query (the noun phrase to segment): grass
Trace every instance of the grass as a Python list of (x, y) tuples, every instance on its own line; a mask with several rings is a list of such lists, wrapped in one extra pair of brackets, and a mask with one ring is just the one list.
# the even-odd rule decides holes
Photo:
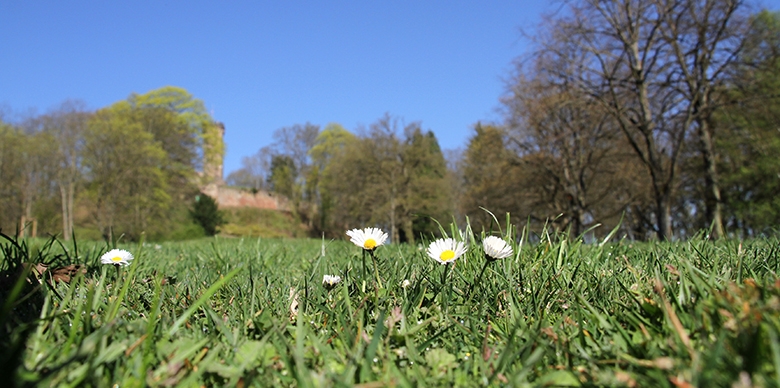
[[(403, 244), (378, 247), (376, 269), (371, 258), (349, 242), (296, 239), (211, 239), (165, 244), (119, 244), (137, 256), (132, 265), (120, 269), (100, 265), (98, 259), (109, 247), (97, 243), (63, 244), (56, 242), (2, 240), (0, 335), (0, 365), (17, 386), (272, 386), (525, 386), (728, 387), (735, 383), (780, 387), (780, 293), (778, 239), (713, 242), (698, 238), (682, 243), (630, 243), (585, 244), (545, 233), (540, 242), (513, 241), (515, 256), (486, 265), (480, 246), (470, 242), (469, 251), (453, 265), (442, 266), (426, 256), (424, 249)], [(52, 261), (52, 265), (80, 263), (88, 269), (67, 283), (16, 281), (22, 262)], [(340, 275), (343, 281), (330, 292), (320, 285), (324, 274)]]
[(227, 236), (246, 236), (267, 238), (296, 237), (303, 237), (307, 235), (306, 227), (299, 222), (295, 216), (289, 213), (274, 210), (250, 208), (229, 208), (224, 210), (226, 218), (226, 224), (220, 227), (220, 234)]

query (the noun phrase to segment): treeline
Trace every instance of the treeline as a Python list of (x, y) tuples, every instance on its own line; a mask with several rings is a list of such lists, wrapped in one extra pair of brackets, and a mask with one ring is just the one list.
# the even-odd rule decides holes
[(315, 234), (339, 236), (348, 228), (375, 224), (387, 229), (396, 241), (413, 241), (422, 233), (436, 233), (435, 219), (448, 221), (453, 216), (462, 224), (467, 217), (476, 229), (495, 221), (486, 208), (499, 217), (508, 212), (532, 231), (541, 231), (545, 224), (574, 236), (589, 232), (588, 236), (601, 237), (619, 225), (619, 235), (640, 240), (686, 238), (703, 230), (714, 238), (722, 236), (754, 236), (775, 231), (780, 222), (780, 98), (780, 15), (764, 11), (753, 15), (745, 2), (726, 0), (679, 0), (675, 1), (580, 1), (567, 3), (567, 8), (547, 20), (534, 38), (536, 50), (518, 60), (502, 102), (505, 121), (488, 125), (477, 124), (465, 150), (446, 161), (433, 134), (413, 123), (400, 128), (397, 118), (385, 117), (353, 133), (334, 123), (323, 129), (309, 123), (277, 130), (274, 144), (243, 160), (243, 167), (227, 177), (230, 184), (273, 191), (292, 198), (297, 212)]
[[(314, 236), (342, 237), (345, 229), (377, 225), (388, 231), (393, 241), (414, 241), (422, 235), (438, 234), (437, 221), (465, 223), (466, 218), (477, 231), (509, 213), (532, 233), (551, 228), (599, 239), (618, 226), (619, 234), (636, 240), (682, 238), (704, 231), (714, 238), (725, 236), (743, 237), (775, 232), (780, 218), (780, 14), (752, 11), (747, 2), (730, 0), (596, 1), (570, 1), (536, 31), (534, 51), (518, 59), (501, 100), (504, 121), (476, 125), (464, 151), (443, 153), (433, 132), (388, 114), (367, 127), (348, 130), (335, 123), (322, 128), (309, 123), (277, 129), (273, 143), (242, 161), (242, 168), (229, 174), (227, 183), (253, 190), (266, 190), (289, 198), (296, 214)], [(145, 234), (158, 239), (203, 234), (189, 213), (199, 188), (214, 176), (208, 166), (219, 166), (224, 149), (219, 129), (200, 102), (182, 89), (166, 87), (90, 113), (75, 103), (65, 103), (55, 111), (13, 124), (0, 123), (0, 227), (3, 231), (26, 230), (70, 235), (75, 228), (107, 238), (120, 233), (134, 240)]]
[(451, 220), (453, 197), (450, 177), (443, 153), (432, 131), (423, 131), (418, 123), (402, 124), (398, 118), (387, 115), (368, 127), (359, 129), (356, 135), (337, 124), (331, 124), (321, 130), (319, 126), (308, 124), (283, 128), (275, 131), (273, 144), (259, 150), (257, 154), (243, 159), (243, 167), (229, 175), (227, 180), (229, 184), (271, 191), (289, 197), (297, 214), (308, 226), (313, 236), (325, 235), (333, 237), (342, 237), (345, 230), (366, 225), (380, 225), (388, 230), (393, 242), (412, 242), (422, 234), (438, 233), (438, 227), (434, 220)]
[(75, 230), (78, 237), (104, 238), (108, 239), (124, 235), (126, 239), (138, 240), (143, 234), (152, 239), (160, 239), (203, 235), (203, 231), (189, 214), (192, 202), (205, 178), (202, 173), (204, 162), (221, 161), (224, 150), (219, 129), (201, 103), (182, 88), (165, 87), (142, 95), (133, 94), (129, 98), (94, 112), (87, 111), (83, 103), (68, 101), (47, 114), (33, 116), (13, 125), (0, 119), (0, 230), (8, 234), (34, 235), (58, 234), (68, 240)]

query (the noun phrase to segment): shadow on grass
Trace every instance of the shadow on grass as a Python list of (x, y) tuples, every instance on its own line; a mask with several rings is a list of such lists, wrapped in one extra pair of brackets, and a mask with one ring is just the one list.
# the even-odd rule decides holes
[(81, 265), (63, 263), (71, 260), (68, 255), (54, 255), (47, 259), (45, 253), (57, 240), (53, 236), (35, 255), (27, 243), (0, 232), (0, 237), (6, 241), (0, 241), (0, 294), (0, 376), (10, 377), (13, 385), (21, 385), (17, 374), (24, 371), (22, 358), (28, 338), (38, 326), (44, 304), (46, 290), (54, 293), (60, 300), (62, 299), (53, 288), (53, 284), (61, 281), (68, 282), (79, 273), (86, 274), (86, 268)]

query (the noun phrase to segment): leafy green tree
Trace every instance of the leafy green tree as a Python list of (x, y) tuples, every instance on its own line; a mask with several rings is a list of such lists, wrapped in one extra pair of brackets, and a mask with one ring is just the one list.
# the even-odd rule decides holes
[(404, 225), (402, 225), (403, 239), (411, 243), (420, 235), (433, 235), (439, 233), (438, 226), (434, 220), (444, 222), (452, 213), (452, 198), (450, 184), (447, 178), (447, 168), (443, 153), (433, 132), (428, 131), (424, 134), (418, 124), (414, 124), (406, 128), (406, 138), (401, 158), (403, 167), (404, 185), (407, 190), (402, 205)]
[(166, 153), (166, 163), (162, 166), (169, 175), (169, 180), (175, 184), (189, 184), (195, 176), (195, 169), (199, 166), (198, 153), (198, 139), (182, 121), (175, 112), (161, 107), (147, 106), (149, 107), (136, 107), (132, 109), (134, 121), (138, 122), (146, 132), (150, 133)]
[[(368, 138), (361, 136), (345, 136), (343, 145), (331, 153), (323, 170), (320, 188), (326, 196), (325, 203), (327, 219), (326, 228), (332, 236), (342, 237), (345, 230), (356, 227), (361, 227), (371, 224), (376, 204), (373, 198), (368, 195), (369, 188), (375, 180), (375, 170), (367, 165), (372, 159), (370, 155), (372, 144)], [(334, 204), (333, 208), (328, 207), (330, 203)]]
[(215, 164), (220, 162), (224, 149), (219, 127), (207, 112), (202, 102), (194, 98), (183, 88), (165, 87), (143, 94), (133, 94), (128, 98), (100, 111), (90, 121), (85, 134), (83, 161), (86, 173), (88, 199), (94, 210), (94, 218), (99, 229), (106, 236), (113, 231), (124, 233), (131, 238), (139, 238), (143, 232), (151, 238), (164, 238), (175, 230), (178, 224), (188, 224), (188, 199), (197, 193), (199, 187), (222, 177), (215, 177)]
[(25, 134), (19, 129), (7, 123), (0, 122), (0, 183), (0, 228), (7, 233), (14, 233), (23, 213), (22, 206), (21, 208), (24, 177), (24, 169), (25, 159), (23, 155), (28, 142)]
[[(208, 112), (203, 102), (195, 98), (183, 88), (171, 86), (167, 86), (142, 94), (133, 94), (127, 99), (127, 103), (134, 109), (139, 109), (144, 112), (156, 111), (158, 115), (145, 118), (142, 122), (148, 126), (147, 130), (154, 133), (160, 141), (164, 141), (170, 155), (174, 155), (173, 160), (186, 166), (195, 163), (196, 169), (203, 169), (209, 166), (221, 165), (225, 150), (220, 128)], [(210, 174), (204, 172), (202, 184), (209, 183)], [(163, 126), (154, 126), (159, 122), (168, 123)], [(172, 115), (166, 118), (163, 112), (167, 112)], [(170, 120), (176, 121), (173, 125)], [(148, 112), (143, 114), (148, 117)]]
[(312, 146), (308, 153), (314, 165), (321, 169), (325, 167), (337, 154), (341, 153), (348, 142), (355, 139), (355, 136), (341, 125), (337, 123), (330, 123), (316, 137)]
[(202, 227), (207, 236), (212, 236), (216, 234), (218, 227), (225, 224), (224, 214), (219, 209), (215, 199), (205, 194), (201, 193), (195, 197), (195, 201), (190, 212), (191, 217), (196, 223)]
[(334, 175), (329, 173), (328, 168), (332, 166), (333, 160), (344, 151), (348, 143), (355, 141), (355, 136), (339, 124), (332, 123), (326, 126), (315, 139), (314, 144), (308, 152), (313, 164), (312, 173), (314, 179), (309, 179), (315, 188), (312, 196), (317, 205), (317, 216), (318, 220), (315, 232), (319, 233), (329, 231), (329, 229), (340, 236), (340, 233), (335, 232), (331, 226), (331, 212), (335, 204), (333, 196), (328, 189), (328, 185), (332, 186), (332, 182), (326, 181), (329, 179), (337, 179)]
[(9, 171), (11, 176), (15, 176), (15, 180), (2, 183), (10, 186), (12, 198), (10, 212), (15, 215), (12, 219), (18, 227), (17, 231), (23, 236), (36, 235), (38, 230), (48, 233), (56, 233), (58, 229), (57, 224), (58, 220), (56, 186), (51, 183), (56, 181), (57, 166), (56, 153), (57, 144), (51, 134), (42, 130), (43, 122), (40, 116), (32, 116), (14, 126), (10, 127), (10, 132), (5, 133), (14, 148), (6, 153), (17, 160), (6, 165), (16, 170)]
[(445, 162), (437, 141), (431, 132), (423, 133), (417, 123), (406, 125), (401, 138), (399, 120), (388, 115), (373, 123), (368, 130), (359, 136), (351, 137), (334, 128), (332, 147), (337, 152), (329, 152), (322, 179), (324, 190), (335, 205), (332, 212), (333, 226), (335, 231), (370, 225), (380, 226), (387, 229), (393, 242), (407, 241), (412, 243), (420, 233), (434, 233), (439, 229), (433, 227), (432, 217), (441, 219), (449, 216), (451, 200)]
[(462, 214), (467, 215), (475, 229), (482, 227), (488, 229), (492, 218), (482, 208), (487, 209), (497, 215), (504, 214), (508, 212), (512, 214), (522, 214), (520, 205), (522, 196), (529, 192), (518, 186), (519, 178), (517, 165), (512, 162), (513, 156), (506, 146), (503, 129), (490, 125), (478, 124), (474, 127), (475, 133), (470, 139), (462, 161), (461, 167), (465, 191), (460, 204)]
[(86, 129), (83, 162), (88, 179), (87, 194), (93, 209), (92, 214), (98, 228), (105, 238), (112, 238), (112, 234), (122, 233), (133, 239), (138, 239), (143, 232), (159, 232), (168, 225), (158, 222), (167, 218), (171, 200), (168, 183), (164, 171), (159, 167), (165, 163), (166, 155), (159, 142), (155, 141), (153, 134), (144, 130), (142, 125), (134, 119), (132, 110), (125, 103), (99, 110), (90, 121)]
[[(57, 198), (54, 186), (49, 183), (55, 181), (57, 170), (57, 162), (54, 156), (57, 150), (56, 140), (47, 132), (35, 131), (26, 135), (22, 155), (24, 162), (22, 180), (22, 207), (23, 211), (20, 225), (25, 226), (32, 222), (32, 234), (36, 235), (36, 230), (39, 226), (50, 232), (57, 230), (54, 222), (50, 222), (58, 213), (48, 211), (45, 217), (39, 217), (43, 210), (51, 210)], [(39, 225), (38, 219), (44, 221), (45, 225)]]
[[(59, 111), (47, 115), (33, 116), (14, 126), (0, 122), (0, 187), (0, 228), (12, 233), (16, 228), (25, 235), (35, 235), (41, 233), (56, 234), (67, 220), (66, 214), (59, 211), (69, 204), (71, 209), (79, 174), (67, 178), (72, 182), (70, 203), (67, 196), (63, 196), (65, 186), (63, 180), (67, 168), (63, 159), (63, 149), (69, 145), (80, 141), (80, 136), (66, 137), (63, 132), (54, 131), (51, 124), (55, 117), (59, 119), (61, 124), (73, 121), (74, 117)], [(71, 156), (77, 159), (76, 150), (71, 149)]]
[(745, 38), (745, 48), (740, 62), (742, 63), (726, 96), (727, 106), (717, 115), (720, 135), (717, 144), (721, 155), (719, 168), (722, 172), (726, 221), (728, 229), (745, 236), (753, 236), (780, 225), (780, 182), (778, 178), (780, 174), (780, 137), (777, 132), (780, 127), (780, 31), (780, 14), (765, 11), (755, 15), (750, 32)]
[(295, 184), (298, 174), (298, 172), (294, 161), (291, 157), (284, 155), (274, 155), (271, 161), (270, 174), (268, 178), (268, 183), (271, 190), (278, 194), (286, 197), (292, 199), (295, 192)]
[(370, 126), (369, 136), (363, 144), (363, 163), (352, 167), (357, 169), (367, 182), (362, 193), (369, 205), (364, 209), (372, 214), (369, 224), (386, 225), (392, 242), (400, 242), (399, 227), (406, 222), (403, 202), (405, 193), (402, 158), (402, 144), (399, 138), (399, 119), (386, 114)]

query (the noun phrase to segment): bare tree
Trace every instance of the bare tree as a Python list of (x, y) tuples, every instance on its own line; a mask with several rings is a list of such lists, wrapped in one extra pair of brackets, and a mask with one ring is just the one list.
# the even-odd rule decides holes
[(319, 126), (308, 123), (302, 125), (298, 124), (288, 127), (284, 127), (279, 129), (274, 132), (273, 137), (275, 141), (272, 147), (279, 153), (291, 157), (295, 163), (295, 166), (298, 171), (304, 171), (309, 168), (310, 162), (309, 151), (314, 145), (319, 132)]
[(607, 112), (595, 100), (566, 84), (560, 85), (551, 84), (543, 77), (531, 77), (540, 70), (551, 67), (541, 59), (535, 65), (536, 70), (519, 76), (504, 102), (508, 110), (507, 124), (512, 147), (517, 153), (517, 159), (523, 169), (529, 169), (536, 172), (535, 185), (527, 185), (526, 191), (535, 192), (529, 211), (531, 216), (543, 220), (555, 218), (554, 226), (569, 230), (572, 236), (578, 236), (588, 227), (619, 215), (640, 196), (631, 181), (637, 178), (626, 176), (625, 172), (631, 170), (630, 165), (636, 164), (636, 157), (625, 150), (622, 135)]
[(711, 124), (713, 114), (718, 106), (718, 99), (712, 95), (723, 89), (727, 71), (737, 63), (748, 26), (747, 16), (737, 11), (745, 9), (743, 0), (716, 1), (712, 0), (679, 0), (674, 2), (658, 3), (657, 8), (670, 10), (659, 14), (663, 21), (660, 30), (664, 40), (669, 44), (676, 69), (670, 78), (682, 97), (684, 109), (680, 112), (683, 129), (693, 127), (698, 138), (698, 149), (704, 165), (705, 199), (706, 220), (713, 225), (713, 237), (724, 237), (722, 210), (723, 204), (717, 168), (717, 157), (715, 145), (715, 127)]
[(227, 178), (227, 182), (229, 185), (245, 187), (255, 190), (263, 190), (264, 186), (270, 167), (270, 160), (273, 152), (270, 147), (263, 147), (254, 154), (250, 156), (246, 156), (241, 159), (241, 168), (230, 173)]
[(69, 240), (73, 234), (75, 197), (78, 184), (82, 177), (81, 154), (83, 147), (84, 135), (90, 115), (83, 102), (69, 100), (64, 102), (56, 109), (43, 117), (43, 130), (50, 134), (56, 141), (57, 146), (56, 155), (57, 172), (56, 179), (61, 199), (62, 223), (62, 232), (65, 240)]
[[(731, 21), (743, 5), (741, 1), (717, 0), (668, 0), (646, 1), (621, 0), (615, 1), (585, 0), (571, 4), (570, 15), (551, 21), (549, 35), (540, 37), (541, 55), (548, 58), (549, 62), (562, 64), (549, 70), (546, 74), (560, 84), (571, 84), (597, 101), (609, 114), (645, 167), (652, 184), (656, 233), (661, 240), (672, 237), (672, 205), (679, 182), (679, 171), (683, 149), (689, 136), (696, 136), (696, 126), (699, 134), (706, 135), (707, 114), (712, 108), (708, 99), (713, 86), (739, 45), (734, 45), (735, 27)], [(717, 179), (713, 179), (712, 188), (717, 187)]]

